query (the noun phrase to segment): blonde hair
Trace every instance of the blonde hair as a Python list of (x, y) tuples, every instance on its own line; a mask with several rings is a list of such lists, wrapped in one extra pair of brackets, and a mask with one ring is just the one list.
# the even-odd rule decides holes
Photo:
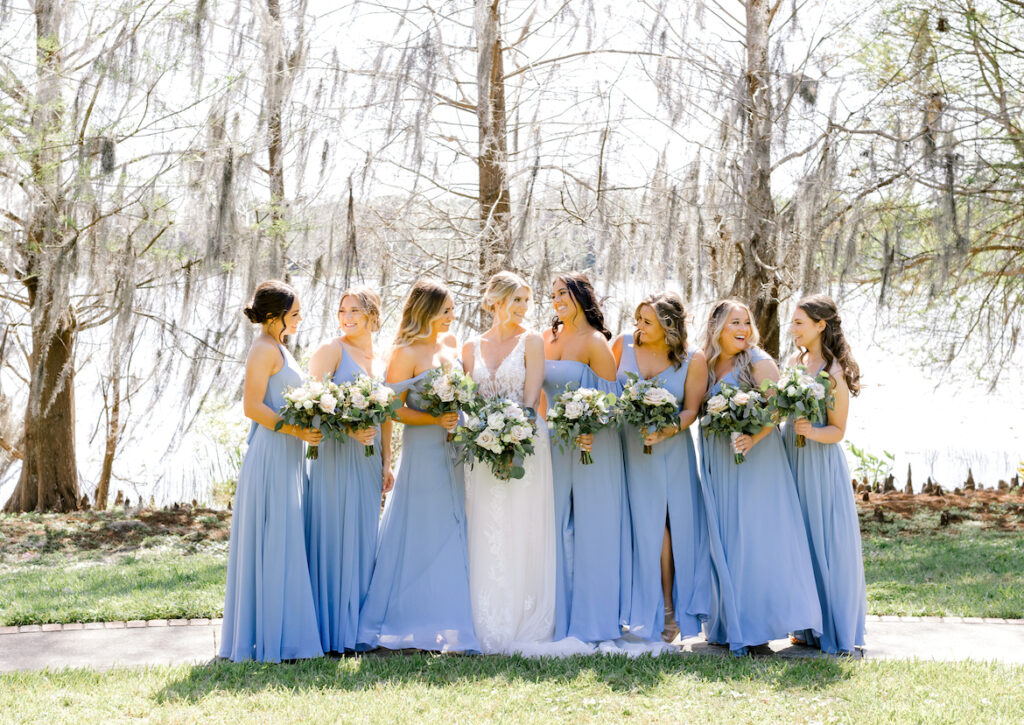
[(441, 312), (450, 294), (448, 288), (442, 283), (427, 279), (419, 279), (414, 283), (404, 304), (399, 328), (394, 343), (396, 347), (410, 344), (416, 341), (428, 338), (431, 333), (432, 322)]
[(738, 307), (746, 312), (751, 324), (752, 332), (746, 348), (735, 356), (732, 369), (736, 372), (736, 381), (756, 388), (757, 382), (753, 375), (751, 350), (759, 345), (760, 337), (750, 309), (745, 303), (735, 299), (725, 299), (716, 303), (707, 321), (703, 348), (708, 366), (708, 388), (705, 398), (710, 397), (711, 391), (716, 382), (715, 365), (722, 352), (720, 337), (731, 311)]
[[(687, 333), (685, 321), (686, 314), (684, 304), (680, 296), (673, 292), (667, 291), (650, 295), (642, 300), (637, 306), (634, 312), (634, 319), (639, 320), (641, 309), (646, 306), (652, 309), (664, 333), (668, 351), (668, 358), (673, 367), (677, 369), (681, 367), (687, 356)], [(634, 344), (638, 347), (642, 346), (640, 333), (638, 329), (634, 334)]]
[(529, 291), (530, 287), (522, 277), (510, 271), (502, 271), (493, 275), (488, 281), (481, 300), (481, 308), (489, 314), (494, 315), (498, 304), (502, 303), (513, 295), (518, 288), (525, 288)]
[(368, 287), (353, 287), (343, 291), (339, 299), (339, 312), (345, 297), (350, 296), (355, 298), (362, 309), (367, 318), (369, 330), (376, 333), (380, 328), (381, 299), (377, 293)]

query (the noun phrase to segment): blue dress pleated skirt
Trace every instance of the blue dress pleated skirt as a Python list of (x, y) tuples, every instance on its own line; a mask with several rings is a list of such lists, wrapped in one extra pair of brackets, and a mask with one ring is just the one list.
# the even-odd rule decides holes
[[(352, 439), (326, 440), (319, 446), (319, 457), (309, 462), (309, 479), (306, 506), (306, 546), (313, 598), (322, 646), (325, 651), (343, 652), (355, 650), (360, 608), (369, 586), (376, 550), (382, 486), (381, 438), (378, 434), (373, 456), (365, 457), (364, 446)], [(344, 348), (333, 379), (336, 384), (348, 383), (364, 372)]]
[[(233, 661), (254, 660), (268, 662), (315, 657), (323, 654), (317, 627), (306, 557), (302, 503), (305, 447), (301, 440), (253, 423), (248, 440), (249, 445), (240, 468), (231, 528), (220, 655)], [(269, 378), (264, 403), (276, 411), (284, 404), (284, 390), (303, 384), (303, 377), (290, 353), (282, 345), (285, 367)]]
[[(631, 634), (650, 640), (659, 640), (664, 628), (665, 608), (661, 574), (661, 554), (666, 524), (670, 530), (675, 574), (672, 594), (676, 619), (683, 637), (698, 635), (711, 608), (711, 562), (706, 513), (699, 477), (693, 439), (689, 429), (653, 446), (650, 454), (643, 454), (643, 436), (636, 426), (625, 425), (622, 430), (623, 449), (632, 533), (632, 576), (629, 630)], [(689, 356), (679, 369), (671, 367), (653, 378), (674, 395), (682, 406), (689, 360)], [(620, 385), (627, 383), (626, 372), (639, 373), (632, 338), (625, 335), (618, 374)]]
[[(713, 569), (711, 613), (704, 632), (710, 642), (727, 643), (734, 652), (743, 653), (747, 647), (786, 637), (793, 631), (808, 629), (820, 634), (822, 619), (796, 487), (779, 431), (773, 430), (747, 453), (745, 462), (736, 465), (729, 437), (701, 433), (701, 476), (708, 521)], [(755, 348), (754, 361), (768, 357)], [(732, 371), (722, 381), (736, 384)], [(721, 386), (717, 383), (711, 393), (716, 393)]]
[(866, 609), (866, 592), (859, 522), (846, 458), (839, 444), (823, 444), (807, 439), (805, 447), (797, 448), (792, 423), (783, 426), (785, 447), (794, 477), (810, 549), (813, 574), (823, 618), (820, 637), (813, 631), (794, 632), (809, 644), (831, 654), (853, 652), (856, 647), (864, 645)]
[[(556, 553), (556, 584), (555, 641), (573, 636), (587, 643), (617, 639), (629, 617), (631, 569), (629, 514), (619, 433), (613, 426), (594, 435), (593, 464), (581, 465), (579, 450), (574, 447), (562, 451), (557, 442), (552, 442)], [(546, 360), (544, 387), (549, 407), (569, 383), (618, 393), (618, 383), (599, 379), (586, 364), (575, 361)]]
[[(356, 650), (368, 650), (376, 647), (478, 653), (480, 648), (475, 635), (471, 609), (463, 478), (456, 472), (454, 447), (446, 441), (447, 431), (436, 425), (419, 426), (405, 425), (402, 436), (402, 450), (394, 488), (388, 496), (380, 526), (376, 558), (368, 591), (361, 607)], [(427, 371), (409, 380), (390, 385), (398, 392), (409, 389), (406, 405), (418, 409), (425, 407), (418, 393)]]

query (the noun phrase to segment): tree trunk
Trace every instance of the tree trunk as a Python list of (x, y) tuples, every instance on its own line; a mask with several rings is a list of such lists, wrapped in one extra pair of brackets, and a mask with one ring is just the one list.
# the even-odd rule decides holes
[(475, 21), (478, 47), (477, 83), (478, 87), (477, 111), (479, 138), (478, 162), (479, 182), (478, 197), (481, 225), (480, 270), (482, 282), (502, 269), (511, 240), (510, 231), (510, 201), (507, 165), (508, 159), (506, 113), (498, 0), (477, 0)]
[(778, 359), (780, 346), (779, 303), (779, 278), (777, 272), (776, 212), (771, 191), (771, 161), (773, 112), (771, 98), (769, 52), (771, 11), (769, 0), (746, 0), (746, 36), (747, 70), (743, 101), (746, 130), (743, 159), (743, 187), (741, 191), (743, 210), (740, 246), (742, 262), (733, 283), (732, 292), (751, 305), (755, 323), (759, 329), (763, 348), (774, 358)]
[(31, 316), (32, 341), (29, 394), (25, 415), (23, 460), (19, 482), (3, 509), (8, 512), (37, 511), (69, 511), (78, 508), (79, 494), (74, 435), (74, 340), (76, 329), (74, 313), (66, 299), (74, 241), (65, 236), (67, 205), (62, 176), (61, 137), (65, 115), (61, 94), (62, 72), (60, 51), (61, 3), (57, 0), (38, 0), (33, 8), (37, 30), (37, 80), (31, 118), (32, 152), (30, 190), (32, 209), (24, 243), (19, 247), (25, 270), (21, 280), (26, 289)]
[(112, 467), (121, 431), (120, 420), (120, 375), (115, 371), (111, 378), (112, 398), (109, 410), (106, 440), (103, 462), (100, 479), (95, 493), (94, 508), (98, 510), (106, 510), (109, 492), (109, 486), (112, 474)]
[(286, 238), (285, 193), (283, 163), (284, 156), (283, 111), (286, 82), (286, 74), (279, 0), (267, 0), (267, 8), (271, 26), (264, 32), (267, 72), (265, 99), (267, 116), (269, 189), (270, 193), (270, 235), (272, 246), (272, 271), (286, 281), (290, 278), (286, 258)]

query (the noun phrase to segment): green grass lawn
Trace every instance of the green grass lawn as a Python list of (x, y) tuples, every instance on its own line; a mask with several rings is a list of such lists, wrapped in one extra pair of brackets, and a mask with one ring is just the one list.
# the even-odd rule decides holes
[[(138, 619), (217, 617), (222, 614), (227, 544), (230, 520), (225, 512), (155, 512), (132, 519), (119, 510), (108, 513), (85, 512), (70, 516), (44, 515), (0, 516), (0, 625)], [(971, 510), (963, 509), (963, 519), (945, 527), (938, 526), (938, 511), (920, 510), (908, 519), (889, 514), (886, 522), (877, 522), (868, 512), (862, 515), (869, 613), (878, 614), (969, 616), (1024, 618), (1024, 531), (1000, 528)]]
[(0, 712), (5, 722), (270, 722), (607, 722), (634, 720), (646, 722), (829, 722), (857, 723), (1024, 722), (1024, 668), (972, 663), (859, 662), (831, 659), (799, 661), (701, 656), (626, 659), (622, 656), (577, 657), (564, 660), (528, 660), (520, 658), (419, 655), (308, 661), (293, 665), (217, 664), (192, 667), (158, 667), (104, 672), (73, 670), (0, 675)]

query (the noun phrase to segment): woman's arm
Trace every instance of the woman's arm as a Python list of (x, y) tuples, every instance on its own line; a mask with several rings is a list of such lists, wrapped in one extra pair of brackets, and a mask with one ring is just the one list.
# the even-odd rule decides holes
[(615, 381), (617, 367), (610, 343), (601, 333), (594, 331), (589, 338), (585, 349), (588, 357), (587, 362), (596, 375), (607, 381)]
[[(425, 412), (413, 409), (404, 404), (409, 391), (405, 390), (399, 396), (404, 405), (397, 412), (398, 419), (404, 424), (411, 425), (438, 425), (452, 432), (457, 424), (458, 413), (451, 413), (436, 417)], [(385, 379), (390, 383), (399, 382), (414, 377), (416, 362), (416, 355), (407, 347), (395, 348), (388, 366)]]
[[(771, 422), (752, 436), (744, 434), (737, 437), (733, 443), (733, 448), (738, 452), (746, 453), (762, 440), (770, 434), (775, 427), (775, 423)], [(774, 361), (769, 358), (755, 363), (752, 370), (754, 379), (759, 385), (765, 380), (778, 381), (779, 377), (779, 370)]]
[(524, 389), (524, 403), (528, 407), (538, 410), (542, 391), (545, 363), (543, 339), (539, 334), (527, 331), (524, 351), (526, 371), (526, 379)]
[(685, 430), (697, 419), (701, 405), (707, 390), (708, 380), (708, 369), (705, 355), (702, 350), (696, 350), (692, 355), (688, 368), (685, 382), (684, 399), (679, 422), (679, 430)]
[(315, 380), (323, 380), (325, 376), (333, 376), (337, 368), (341, 358), (341, 344), (334, 341), (329, 341), (320, 345), (311, 358), (309, 365), (309, 376)]
[(833, 407), (829, 409), (827, 419), (828, 425), (821, 427), (815, 427), (805, 418), (799, 418), (794, 423), (794, 431), (798, 434), (803, 435), (808, 439), (824, 444), (838, 443), (843, 440), (848, 417), (850, 394), (841, 368), (835, 363), (830, 373), (832, 380)]
[(614, 360), (616, 373), (621, 363), (621, 357), (624, 344), (624, 334), (616, 337), (612, 343), (612, 352)]
[[(283, 367), (280, 351), (274, 346), (257, 340), (253, 345), (247, 359), (243, 395), (243, 409), (245, 416), (272, 431), (281, 419), (279, 414), (264, 403), (269, 378)], [(313, 428), (305, 428), (285, 423), (279, 432), (294, 436), (314, 445), (319, 444), (322, 438), (320, 431)]]

